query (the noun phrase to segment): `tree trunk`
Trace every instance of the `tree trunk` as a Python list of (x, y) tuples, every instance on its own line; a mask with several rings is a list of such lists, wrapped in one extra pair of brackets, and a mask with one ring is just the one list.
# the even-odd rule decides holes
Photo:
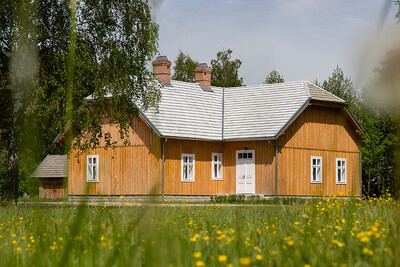
[(370, 195), (370, 185), (371, 179), (370, 172), (370, 168), (369, 166), (368, 180), (368, 198)]
[(4, 182), (2, 189), (2, 200), (5, 202), (10, 202), (14, 199), (17, 203), (18, 193), (18, 189), (19, 167), (19, 158), (17, 130), (17, 122), (16, 113), (13, 121), (9, 146), (8, 156), (8, 160), (7, 169)]

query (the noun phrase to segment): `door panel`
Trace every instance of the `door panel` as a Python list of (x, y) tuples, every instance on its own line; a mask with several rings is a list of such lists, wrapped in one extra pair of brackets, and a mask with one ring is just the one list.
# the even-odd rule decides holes
[(237, 178), (236, 187), (237, 185), (236, 193), (255, 193), (255, 168), (254, 159), (255, 157), (254, 150), (249, 150), (251, 151), (245, 150), (247, 151), (236, 151), (236, 172)]

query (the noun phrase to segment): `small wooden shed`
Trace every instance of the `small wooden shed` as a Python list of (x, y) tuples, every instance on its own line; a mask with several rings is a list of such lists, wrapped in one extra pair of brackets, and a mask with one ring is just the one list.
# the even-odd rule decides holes
[(33, 178), (39, 178), (39, 198), (54, 199), (62, 198), (66, 196), (66, 192), (64, 188), (64, 180), (68, 175), (67, 167), (68, 159), (66, 155), (47, 155), (31, 176)]

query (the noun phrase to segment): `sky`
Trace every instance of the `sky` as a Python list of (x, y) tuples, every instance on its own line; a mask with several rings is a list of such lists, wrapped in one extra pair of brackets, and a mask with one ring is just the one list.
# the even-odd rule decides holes
[[(242, 63), (239, 74), (247, 85), (262, 83), (268, 73), (275, 69), (284, 76), (286, 81), (304, 80), (313, 81), (317, 78), (320, 81), (327, 79), (332, 73), (333, 69), (338, 65), (344, 70), (345, 75), (350, 76), (356, 83), (362, 83), (364, 78), (360, 66), (369, 66), (368, 70), (378, 63), (378, 56), (373, 60), (371, 50), (387, 45), (394, 35), (399, 36), (395, 20), (397, 8), (391, 0), (266, 0), (165, 0), (157, 2), (153, 12), (153, 18), (159, 25), (159, 55), (166, 55), (173, 64), (180, 50), (189, 54), (192, 59), (210, 64), (211, 59), (215, 58), (218, 51), (229, 48), (233, 50), (232, 57), (240, 59)], [(384, 34), (375, 35), (385, 3), (390, 7), (383, 29)], [(370, 57), (368, 65), (363, 59)]]

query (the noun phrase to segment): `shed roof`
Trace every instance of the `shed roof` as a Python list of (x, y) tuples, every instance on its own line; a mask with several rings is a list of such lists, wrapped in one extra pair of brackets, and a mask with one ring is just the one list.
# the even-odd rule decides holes
[(67, 155), (50, 155), (49, 153), (32, 174), (31, 177), (38, 178), (56, 178), (67, 177), (68, 175), (67, 170), (67, 166), (68, 160)]
[(345, 101), (317, 86), (307, 81), (298, 81), (282, 83), (223, 88), (211, 86), (212, 91), (204, 91), (199, 84), (171, 80), (171, 86), (165, 86), (161, 88), (162, 96), (158, 111), (152, 108), (142, 113), (143, 117), (164, 137), (194, 139), (217, 140), (274, 139), (278, 137), (280, 132), (303, 107), (308, 102), (312, 100), (344, 104)]

